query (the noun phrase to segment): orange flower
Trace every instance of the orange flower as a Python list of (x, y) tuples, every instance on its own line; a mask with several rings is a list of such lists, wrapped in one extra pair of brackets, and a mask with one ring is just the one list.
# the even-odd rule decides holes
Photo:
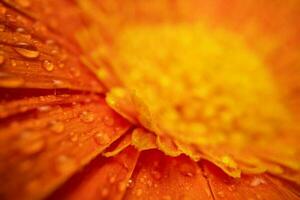
[(75, 1), (65, 0), (56, 1), (34, 0), (2, 0), (0, 4), (0, 189), (0, 199), (205, 199), (299, 199), (300, 170), (299, 115), (300, 96), (299, 45), (300, 24), (299, 13), (300, 5), (298, 0), (276, 1), (243, 1), (161, 0), (143, 1), (79, 0)]

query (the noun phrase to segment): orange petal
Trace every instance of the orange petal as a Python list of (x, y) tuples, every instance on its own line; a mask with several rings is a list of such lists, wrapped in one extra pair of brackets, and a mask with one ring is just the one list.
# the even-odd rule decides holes
[(151, 200), (160, 199), (164, 200), (179, 199), (201, 199), (205, 200), (214, 198), (211, 195), (209, 188), (205, 179), (202, 175), (202, 172), (198, 165), (185, 156), (174, 158), (167, 156), (156, 150), (150, 150), (142, 153), (132, 177), (132, 186), (128, 188), (125, 199), (140, 199)]
[(137, 128), (133, 131), (132, 136), (132, 145), (135, 146), (138, 150), (143, 151), (141, 150), (146, 150), (150, 149), (157, 148), (156, 137), (153, 133), (147, 131), (141, 128)]
[[(6, 118), (1, 121), (0, 132), (0, 154), (1, 162), (0, 166), (1, 180), (1, 194), (8, 199), (16, 199), (21, 196), (24, 198), (39, 198), (44, 197), (65, 181), (82, 166), (87, 163), (98, 154), (100, 153), (114, 141), (127, 131), (130, 126), (127, 121), (120, 117), (107, 106), (102, 98), (81, 104), (72, 104), (52, 105), (48, 110), (34, 110), (16, 116), (12, 118)], [(43, 185), (42, 189), (39, 185)], [(18, 193), (14, 192), (18, 190)]]
[(115, 156), (125, 149), (131, 144), (131, 139), (132, 135), (131, 131), (133, 130), (129, 130), (128, 133), (126, 133), (120, 138), (116, 141), (108, 148), (101, 154), (106, 157), (111, 157)]
[(207, 162), (202, 162), (204, 168), (206, 176), (212, 192), (216, 200), (221, 199), (235, 200), (236, 199), (243, 199), (246, 197), (249, 199), (270, 199), (274, 200), (289, 199), (300, 199), (297, 195), (292, 192), (289, 188), (283, 185), (278, 184), (274, 184), (273, 179), (275, 179), (265, 174), (248, 176), (249, 175), (243, 175), (240, 179), (236, 179), (232, 178), (225, 174), (212, 164)]
[(45, 26), (41, 23), (32, 20), (31, 18), (21, 14), (5, 4), (0, 3), (0, 8), (2, 12), (0, 14), (0, 19), (3, 25), (3, 29), (0, 33), (1, 52), (0, 87), (9, 88), (38, 88), (49, 89), (62, 88), (86, 91), (103, 92), (103, 87), (96, 78), (80, 61), (78, 57), (78, 52), (72, 52), (72, 48), (70, 48), (58, 39), (62, 37), (52, 32)]
[(114, 157), (104, 159), (100, 157), (97, 158), (84, 168), (82, 172), (76, 174), (65, 184), (50, 196), (47, 200), (64, 199), (68, 200), (75, 199), (73, 200), (79, 199), (92, 200), (103, 199), (107, 199), (116, 200), (121, 199), (126, 191), (126, 187), (128, 186), (130, 182), (129, 180), (136, 163), (139, 153), (131, 147), (129, 147), (123, 151), (118, 155)]
[[(22, 90), (22, 92), (17, 90), (11, 91), (6, 90), (8, 89), (0, 89), (2, 99), (0, 103), (0, 119), (16, 114), (24, 113), (34, 109), (45, 110), (50, 109), (54, 105), (65, 104), (78, 103), (82, 103), (90, 101), (95, 101), (99, 100), (99, 97), (95, 95), (84, 95), (80, 94), (78, 95), (62, 94), (52, 95), (53, 91), (29, 90)], [(35, 97), (38, 93), (40, 96)], [(32, 96), (29, 98), (25, 96)], [(23, 93), (26, 92), (26, 95)], [(61, 92), (56, 92), (59, 93)]]

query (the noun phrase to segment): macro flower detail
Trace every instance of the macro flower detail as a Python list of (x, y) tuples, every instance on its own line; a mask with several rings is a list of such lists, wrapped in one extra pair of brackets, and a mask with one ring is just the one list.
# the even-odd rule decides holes
[(152, 199), (170, 200), (175, 199), (300, 199), (300, 125), (300, 94), (299, 45), (300, 21), (299, 17), (300, 5), (297, 0), (280, 1), (242, 2), (238, 1), (168, 0), (139, 1), (131, 0), (120, 1), (102, 0), (63, 0), (59, 1), (33, 0), (1, 0), (0, 8), (0, 199)]

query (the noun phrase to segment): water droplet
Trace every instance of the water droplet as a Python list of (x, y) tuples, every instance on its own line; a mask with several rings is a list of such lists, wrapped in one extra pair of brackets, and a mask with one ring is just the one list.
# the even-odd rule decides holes
[(3, 72), (0, 72), (0, 86), (5, 87), (12, 88), (22, 86), (24, 83), (24, 79), (21, 77), (15, 76), (15, 75)]
[(236, 190), (235, 189), (234, 185), (230, 185), (228, 188), (228, 190), (232, 192), (232, 191)]
[(195, 174), (195, 167), (189, 164), (186, 164), (184, 163), (180, 165), (179, 168), (180, 173), (185, 176), (189, 177), (193, 177)]
[(89, 123), (93, 122), (95, 118), (93, 113), (86, 111), (82, 112), (80, 115), (80, 119), (84, 122)]
[(5, 59), (6, 58), (2, 55), (0, 55), (0, 66), (4, 63)]
[(121, 192), (125, 191), (127, 187), (126, 183), (124, 182), (120, 182), (118, 185), (118, 190)]
[(16, 32), (20, 33), (24, 33), (25, 31), (25, 29), (21, 27), (18, 27), (16, 30)]
[(105, 188), (102, 188), (101, 192), (101, 196), (105, 198), (106, 197), (108, 196), (109, 192), (108, 188), (104, 187)]
[(21, 55), (22, 56), (28, 58), (36, 58), (38, 57), (40, 53), (35, 46), (31, 45), (30, 44), (21, 42), (22, 43), (17, 43), (15, 47), (14, 46), (15, 51)]
[(60, 133), (64, 131), (64, 124), (62, 122), (56, 121), (52, 121), (51, 124), (50, 128), (52, 132), (56, 133)]
[(114, 183), (116, 181), (116, 177), (115, 176), (111, 176), (109, 179), (109, 180), (110, 183)]
[(61, 63), (57, 66), (60, 68), (64, 68), (64, 64), (62, 63)]
[(51, 71), (55, 70), (54, 69), (54, 64), (51, 62), (47, 60), (44, 60), (42, 65), (45, 70), (50, 72)]
[(142, 189), (137, 189), (136, 194), (136, 196), (141, 196), (143, 192)]
[(96, 135), (95, 133), (94, 139), (97, 144), (101, 145), (109, 143), (110, 139), (108, 135), (104, 133), (97, 133)]
[(105, 116), (103, 120), (104, 120), (104, 123), (108, 126), (113, 126), (114, 124), (114, 119), (110, 116)]
[(18, 145), (20, 150), (23, 154), (30, 155), (38, 153), (42, 151), (45, 146), (45, 142), (42, 138), (38, 133), (29, 132), (26, 132), (22, 133), (18, 142)]
[(152, 182), (153, 181), (149, 180), (148, 179), (147, 184), (149, 187), (152, 187)]
[(11, 64), (14, 68), (17, 64), (15, 60), (11, 60)]
[(54, 45), (55, 44), (54, 40), (49, 39), (48, 41), (47, 39), (45, 43), (48, 45)]
[(225, 195), (224, 192), (220, 191), (216, 193), (218, 194), (217, 195), (222, 198), (226, 196)]
[(60, 155), (57, 159), (57, 165), (56, 167), (59, 172), (64, 173), (70, 172), (72, 171), (76, 168), (75, 161), (71, 158), (68, 157), (64, 155)]
[(50, 110), (51, 108), (51, 106), (41, 106), (37, 108), (38, 110), (42, 112), (46, 112)]
[(131, 179), (129, 179), (127, 183), (127, 187), (132, 188), (133, 186), (133, 180)]
[(257, 177), (253, 178), (253, 179), (250, 184), (252, 187), (255, 187), (261, 184), (262, 184), (266, 183), (264, 179), (260, 177)]
[(77, 142), (78, 140), (78, 135), (73, 135), (75, 136), (71, 137), (71, 141), (73, 142)]
[(161, 173), (157, 170), (153, 170), (151, 171), (151, 175), (154, 179), (158, 180), (162, 178), (162, 177)]
[(56, 79), (54, 79), (52, 80), (54, 87), (64, 87), (66, 85), (64, 81)]
[(52, 51), (51, 49), (51, 54), (54, 54), (52, 55), (58, 54), (58, 50), (57, 49), (53, 49)]
[(70, 70), (73, 76), (75, 77), (79, 77), (80, 76), (80, 72), (78, 68), (74, 67), (71, 67)]
[(142, 176), (139, 180), (140, 182), (144, 184), (145, 182), (145, 178), (143, 177)]

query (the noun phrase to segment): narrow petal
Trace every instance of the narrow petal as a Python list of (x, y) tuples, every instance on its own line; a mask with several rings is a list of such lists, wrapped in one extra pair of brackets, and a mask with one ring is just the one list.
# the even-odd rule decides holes
[(97, 155), (127, 131), (130, 126), (127, 121), (120, 117), (106, 105), (104, 99), (99, 98), (95, 101), (86, 102), (82, 104), (75, 102), (71, 104), (52, 105), (47, 109), (38, 109), (15, 116), (12, 118), (6, 118), (1, 121), (0, 128), (0, 152), (1, 194), (6, 199), (17, 199), (21, 196), (25, 199), (35, 199), (44, 197), (65, 181), (75, 172)]
[(132, 177), (132, 186), (128, 189), (124, 199), (138, 199), (153, 200), (157, 199), (168, 200), (191, 199), (204, 200), (213, 199), (206, 181), (202, 174), (202, 172), (195, 162), (184, 156), (174, 158), (167, 156), (156, 150), (150, 150), (142, 153)]
[(123, 196), (126, 191), (126, 187), (128, 186), (130, 182), (129, 180), (136, 164), (139, 153), (134, 148), (130, 147), (123, 151), (118, 155), (114, 157), (108, 158), (103, 158), (99, 157), (94, 160), (88, 165), (79, 173), (74, 176), (65, 184), (49, 197), (48, 200), (63, 199), (70, 200), (75, 199), (73, 200), (79, 199), (92, 200), (103, 199), (120, 200)]
[(283, 199), (296, 200), (300, 199), (300, 197), (294, 193), (287, 187), (283, 185), (278, 183), (274, 184), (275, 179), (266, 174), (254, 175), (250, 176), (246, 175), (243, 176), (239, 179), (235, 179), (230, 177), (221, 171), (215, 166), (207, 162), (202, 162), (211, 190), (216, 200), (220, 199), (225, 200), (235, 200), (244, 199), (246, 195), (247, 199), (264, 199), (281, 200)]
[(51, 32), (48, 28), (38, 21), (33, 20), (21, 14), (19, 11), (7, 6), (6, 4), (0, 3), (0, 21), (3, 29), (0, 33), (1, 56), (0, 83), (0, 87), (9, 88), (32, 88), (53, 89), (60, 88), (78, 90), (99, 92), (103, 91), (103, 87), (96, 78), (80, 60), (78, 52), (73, 52), (71, 48), (66, 45), (66, 43), (60, 41), (61, 36)]

